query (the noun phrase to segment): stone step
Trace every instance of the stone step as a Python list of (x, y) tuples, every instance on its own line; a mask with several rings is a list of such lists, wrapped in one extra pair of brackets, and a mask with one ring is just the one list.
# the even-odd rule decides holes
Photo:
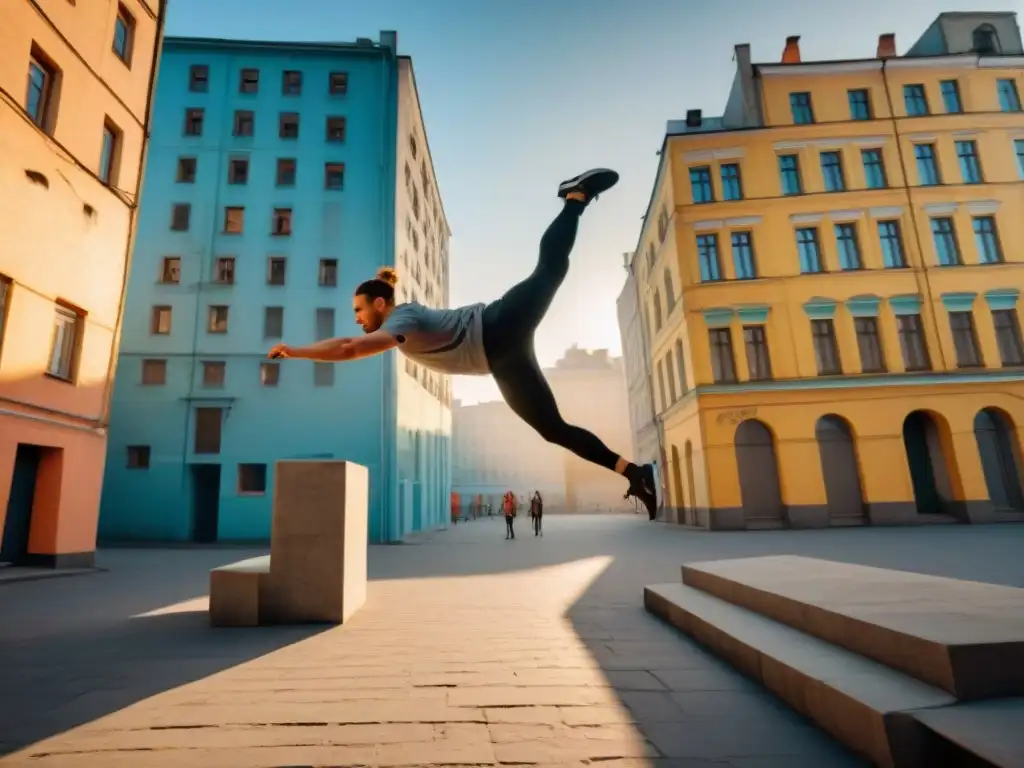
[(1024, 695), (1024, 589), (795, 556), (783, 555), (698, 563), (682, 566), (683, 583), (906, 673), (965, 700)]
[(922, 726), (908, 713), (925, 708), (945, 707), (956, 703), (951, 695), (887, 667), (686, 585), (676, 583), (645, 586), (644, 601), (646, 609), (681, 630), (763, 685), (852, 750), (866, 757), (875, 765), (890, 768), (932, 768)]
[[(1024, 698), (1004, 698), (985, 701), (961, 703), (954, 707), (925, 710), (913, 713), (913, 717), (926, 728), (933, 739), (943, 746), (935, 750), (934, 765), (979, 765), (1003, 768), (1024, 766)], [(965, 754), (973, 758), (973, 762), (964, 761)]]

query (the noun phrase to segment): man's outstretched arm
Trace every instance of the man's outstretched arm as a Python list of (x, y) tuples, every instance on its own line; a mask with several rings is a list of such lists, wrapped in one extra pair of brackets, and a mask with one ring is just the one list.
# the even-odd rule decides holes
[(269, 356), (273, 358), (293, 358), (306, 359), (322, 362), (337, 362), (354, 360), (382, 353), (396, 346), (398, 342), (389, 332), (379, 330), (367, 335), (355, 338), (343, 337), (324, 340), (304, 347), (293, 347), (286, 345), (278, 345), (272, 349)]

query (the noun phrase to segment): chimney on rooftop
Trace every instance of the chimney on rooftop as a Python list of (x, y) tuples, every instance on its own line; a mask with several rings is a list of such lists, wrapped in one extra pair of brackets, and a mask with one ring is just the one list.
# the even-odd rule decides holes
[(880, 59), (892, 58), (897, 56), (896, 49), (895, 33), (886, 33), (879, 36), (876, 57)]
[(787, 64), (801, 63), (800, 46), (799, 48), (800, 35), (787, 37), (785, 46), (782, 57), (782, 63)]

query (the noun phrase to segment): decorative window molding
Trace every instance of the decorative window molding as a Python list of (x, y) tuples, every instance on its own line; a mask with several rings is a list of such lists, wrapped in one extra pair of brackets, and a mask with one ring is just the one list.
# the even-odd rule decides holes
[(970, 292), (951, 292), (941, 294), (941, 300), (947, 312), (960, 312), (971, 311), (978, 293)]
[(878, 296), (874, 295), (858, 295), (847, 299), (844, 303), (847, 309), (853, 317), (877, 317), (882, 299)]
[(866, 137), (842, 137), (819, 139), (815, 139), (780, 141), (773, 144), (773, 149), (777, 151), (800, 149), (811, 147), (822, 149), (829, 148), (837, 148), (850, 145), (871, 147), (884, 145), (888, 137), (880, 136), (868, 136)]
[(706, 324), (710, 328), (720, 328), (730, 326), (735, 313), (732, 308), (708, 308), (701, 310)]
[(888, 207), (880, 207), (868, 209), (872, 219), (881, 219), (898, 218), (902, 216), (904, 210), (902, 206), (892, 206)]
[(993, 289), (985, 292), (984, 297), (986, 302), (991, 310), (995, 311), (1002, 310), (1010, 310), (1015, 308), (1020, 294), (1019, 290), (1015, 288), (1002, 288), (1000, 289)]
[(803, 308), (805, 313), (810, 320), (822, 320), (834, 318), (835, 312), (838, 302), (834, 299), (818, 297), (813, 297), (803, 304)]
[(955, 214), (959, 208), (959, 204), (954, 201), (949, 203), (943, 203), (925, 204), (924, 209), (925, 213), (930, 216), (947, 216)]
[(921, 310), (922, 302), (920, 295), (914, 294), (907, 294), (893, 296), (888, 298), (888, 302), (895, 315), (912, 315), (919, 314)]
[(913, 142), (934, 142), (938, 140), (938, 136), (933, 133), (913, 133), (909, 134), (905, 134), (905, 138)]
[(763, 217), (759, 216), (751, 216), (747, 217), (741, 217), (728, 219), (724, 221), (725, 226), (731, 228), (752, 226), (761, 223)]
[(702, 221), (697, 221), (692, 224), (694, 231), (705, 231), (718, 230), (723, 228), (725, 224), (724, 220), (704, 220)]
[(743, 325), (765, 324), (769, 315), (770, 305), (747, 305), (737, 307), (736, 314)]
[(979, 136), (982, 132), (977, 130), (969, 129), (964, 130), (951, 131), (951, 136), (955, 138), (972, 137)]
[(790, 222), (795, 225), (804, 224), (812, 224), (821, 222), (825, 215), (821, 213), (809, 213), (807, 214), (792, 214), (790, 217)]
[(966, 203), (967, 211), (974, 215), (989, 215), (997, 213), (1001, 205), (1001, 201), (997, 200), (982, 200), (978, 201), (973, 201)]
[(745, 156), (745, 150), (741, 147), (727, 148), (689, 151), (682, 154), (682, 159), (684, 163), (712, 162), (724, 160), (738, 159)]
[(849, 209), (851, 210), (833, 211), (828, 214), (829, 220), (836, 222), (846, 222), (859, 220), (863, 217), (864, 209)]

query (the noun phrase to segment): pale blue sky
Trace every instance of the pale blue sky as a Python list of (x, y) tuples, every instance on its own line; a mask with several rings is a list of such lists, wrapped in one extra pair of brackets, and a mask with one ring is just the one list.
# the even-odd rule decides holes
[[(558, 181), (593, 166), (613, 167), (623, 175), (619, 186), (593, 205), (584, 217), (570, 275), (536, 338), (541, 365), (551, 365), (570, 344), (621, 350), (614, 304), (623, 284), (622, 253), (634, 248), (657, 167), (657, 156), (666, 120), (683, 117), (687, 108), (702, 108), (707, 115), (720, 115), (734, 74), (733, 45), (750, 42), (754, 61), (778, 61), (787, 35), (800, 34), (803, 59), (873, 57), (880, 32), (895, 32), (901, 54), (940, 12), (954, 10), (1024, 10), (1023, 0), (512, 0), (171, 0), (167, 34), (275, 40), (353, 40), (360, 35), (376, 39), (380, 29), (397, 29), (400, 53), (412, 55), (439, 185), (452, 231), (452, 301), (459, 304), (495, 298), (534, 267), (539, 236), (560, 206), (554, 192)], [(491, 379), (459, 378), (455, 394), (468, 402), (499, 397)]]

